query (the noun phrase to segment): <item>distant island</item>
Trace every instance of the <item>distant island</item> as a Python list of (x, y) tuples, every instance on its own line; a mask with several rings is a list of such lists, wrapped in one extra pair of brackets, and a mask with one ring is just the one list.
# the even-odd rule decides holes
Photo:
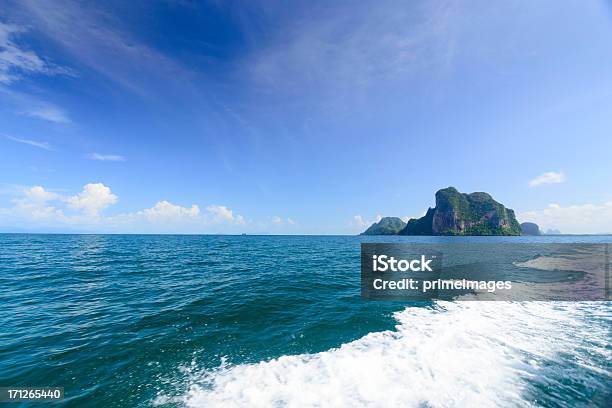
[(530, 222), (524, 222), (520, 224), (521, 228), (522, 235), (537, 236), (542, 235), (542, 233), (540, 230), (538, 225), (534, 223)]
[(383, 217), (379, 222), (374, 223), (365, 231), (360, 235), (397, 235), (406, 227), (406, 223), (398, 217)]
[(453, 186), (437, 191), (435, 195), (436, 203), (435, 208), (429, 208), (423, 217), (416, 219), (411, 219), (406, 223), (398, 217), (385, 217), (368, 228), (362, 235), (428, 235), (469, 236), (494, 235), (517, 236), (522, 234), (521, 226), (516, 219), (514, 211), (497, 202), (487, 192), (461, 193)]

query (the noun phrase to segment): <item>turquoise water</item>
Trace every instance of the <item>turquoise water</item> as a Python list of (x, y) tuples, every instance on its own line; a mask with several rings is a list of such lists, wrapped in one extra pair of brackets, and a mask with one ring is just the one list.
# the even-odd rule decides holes
[(67, 407), (224, 406), (401, 406), (603, 406), (610, 401), (612, 357), (610, 340), (612, 316), (610, 303), (494, 302), (432, 302), (428, 303), (368, 302), (359, 297), (359, 250), (361, 242), (612, 242), (612, 237), (542, 237), (474, 238), (307, 236), (200, 236), (0, 234), (0, 386), (64, 386)]

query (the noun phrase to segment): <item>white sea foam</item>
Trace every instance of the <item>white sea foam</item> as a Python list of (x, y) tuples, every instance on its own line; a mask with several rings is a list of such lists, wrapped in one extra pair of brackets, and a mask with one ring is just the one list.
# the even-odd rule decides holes
[(396, 330), (372, 333), (338, 348), (319, 353), (288, 356), (255, 364), (225, 365), (211, 371), (195, 371), (191, 374), (189, 392), (172, 401), (180, 402), (189, 407), (268, 407), (272, 406), (295, 407), (340, 407), (363, 406), (378, 407), (531, 406), (527, 383), (531, 379), (552, 374), (543, 362), (553, 361), (562, 353), (573, 353), (587, 340), (590, 351), (580, 358), (580, 363), (594, 370), (602, 370), (601, 363), (611, 359), (608, 343), (609, 325), (591, 325), (589, 315), (598, 314), (609, 322), (610, 307), (604, 303), (584, 303), (580, 304), (532, 302), (519, 303), (503, 302), (438, 302), (434, 308), (410, 307), (394, 315), (398, 323)]

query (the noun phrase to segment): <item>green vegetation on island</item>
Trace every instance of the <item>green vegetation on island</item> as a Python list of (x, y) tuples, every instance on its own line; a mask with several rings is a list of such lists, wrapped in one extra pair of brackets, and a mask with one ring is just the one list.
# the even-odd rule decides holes
[[(400, 235), (521, 235), (521, 227), (515, 217), (514, 211), (505, 207), (500, 203), (494, 200), (489, 194), (482, 192), (475, 192), (470, 194), (460, 193), (454, 186), (439, 190), (435, 195), (436, 203), (435, 208), (429, 208), (423, 217), (409, 220), (405, 227), (396, 233)], [(378, 229), (376, 222), (362, 234), (367, 235), (384, 235), (375, 233)], [(390, 229), (385, 229), (385, 235), (389, 235)], [(395, 217), (384, 217), (391, 219), (399, 219)]]
[(397, 235), (401, 230), (405, 228), (406, 224), (404, 221), (397, 217), (383, 217), (380, 221), (371, 225), (367, 230), (362, 233), (362, 235)]
[(543, 235), (542, 234), (538, 225), (534, 223), (530, 222), (524, 222), (520, 224), (521, 228), (521, 231), (522, 235), (535, 236)]

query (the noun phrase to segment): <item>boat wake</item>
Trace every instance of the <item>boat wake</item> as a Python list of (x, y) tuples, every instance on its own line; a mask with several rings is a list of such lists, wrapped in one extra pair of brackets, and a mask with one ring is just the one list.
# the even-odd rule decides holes
[(603, 404), (611, 384), (610, 370), (612, 355), (609, 343), (611, 316), (611, 306), (605, 302), (562, 303), (544, 302), (437, 302), (431, 307), (410, 307), (394, 314), (397, 321), (395, 330), (371, 333), (357, 340), (320, 353), (285, 356), (254, 364), (224, 365), (212, 370), (189, 369), (188, 392), (176, 397), (158, 396), (154, 404), (178, 403), (188, 407), (259, 407), (364, 406), (377, 407), (400, 406), (429, 407), (466, 406), (529, 406), (562, 404), (570, 399), (574, 406)]

